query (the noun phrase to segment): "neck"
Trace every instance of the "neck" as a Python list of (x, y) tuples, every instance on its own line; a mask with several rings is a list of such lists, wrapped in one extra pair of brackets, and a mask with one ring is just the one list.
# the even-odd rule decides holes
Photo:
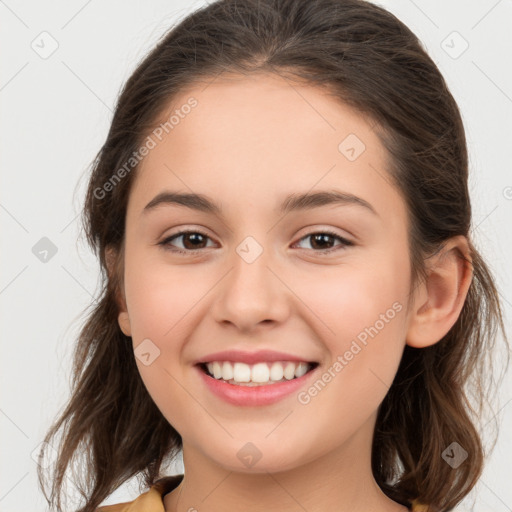
[(191, 512), (205, 510), (212, 512), (237, 512), (241, 510), (248, 512), (268, 511), (295, 512), (301, 509), (308, 512), (323, 512), (327, 511), (346, 512), (407, 512), (407, 508), (388, 498), (378, 486), (371, 471), (371, 440), (372, 428), (363, 428), (336, 450), (326, 450), (320, 457), (285, 471), (273, 472), (267, 471), (258, 462), (259, 472), (239, 472), (223, 468), (184, 441), (183, 445), (184, 477), (179, 486), (164, 497), (165, 512)]

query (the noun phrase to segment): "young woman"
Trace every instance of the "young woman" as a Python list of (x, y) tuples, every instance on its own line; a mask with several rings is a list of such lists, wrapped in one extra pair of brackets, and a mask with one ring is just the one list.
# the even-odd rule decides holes
[[(484, 362), (503, 323), (493, 276), (472, 242), (467, 150), (460, 112), (439, 71), (411, 30), (383, 8), (360, 0), (219, 0), (191, 14), (160, 41), (129, 79), (119, 99), (109, 134), (93, 166), (84, 211), (85, 230), (105, 272), (102, 298), (83, 329), (76, 350), (76, 381), (69, 405), (47, 435), (48, 443), (65, 422), (67, 427), (52, 483), (51, 502), (60, 510), (60, 490), (73, 455), (86, 449), (86, 502), (80, 512), (92, 512), (123, 482), (142, 473), (147, 491), (132, 502), (99, 508), (103, 511), (185, 512), (195, 511), (449, 511), (469, 493), (482, 473), (483, 445), (468, 400), (468, 379), (483, 379)], [(185, 475), (165, 476), (162, 468), (182, 451)]]

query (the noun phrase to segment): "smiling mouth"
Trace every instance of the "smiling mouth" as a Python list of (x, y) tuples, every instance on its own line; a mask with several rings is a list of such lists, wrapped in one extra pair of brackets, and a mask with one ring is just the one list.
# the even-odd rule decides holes
[(214, 361), (207, 363), (200, 363), (197, 365), (204, 373), (212, 378), (234, 385), (245, 386), (259, 386), (275, 384), (290, 381), (299, 378), (312, 371), (320, 364), (316, 362), (303, 362), (287, 361), (265, 362), (258, 363), (251, 365), (239, 362), (223, 361)]

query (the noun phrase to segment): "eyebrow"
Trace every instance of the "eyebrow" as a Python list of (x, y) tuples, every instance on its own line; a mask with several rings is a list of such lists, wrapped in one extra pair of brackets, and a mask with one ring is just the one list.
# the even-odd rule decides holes
[[(358, 205), (363, 207), (377, 216), (379, 215), (370, 203), (363, 199), (350, 193), (334, 190), (327, 190), (311, 193), (300, 193), (288, 195), (281, 204), (278, 209), (278, 213), (285, 214), (295, 211), (301, 211), (329, 205)], [(208, 197), (202, 194), (190, 193), (183, 193), (168, 191), (163, 191), (153, 198), (143, 209), (142, 214), (145, 214), (162, 205), (170, 205), (177, 204), (195, 210), (216, 215), (222, 217), (222, 207)]]

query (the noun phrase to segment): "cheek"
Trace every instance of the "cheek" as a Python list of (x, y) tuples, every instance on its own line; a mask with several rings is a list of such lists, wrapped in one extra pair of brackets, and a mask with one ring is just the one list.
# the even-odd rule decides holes
[[(360, 407), (367, 410), (369, 402), (374, 402), (375, 407), (382, 400), (395, 375), (405, 344), (406, 322), (406, 300), (408, 292), (408, 265), (406, 260), (381, 254), (378, 265), (360, 260), (357, 265), (343, 266), (320, 279), (310, 279), (300, 282), (300, 291), (307, 300), (307, 305), (314, 313), (315, 331), (324, 333), (323, 342), (328, 351), (329, 359), (324, 363), (332, 370), (324, 379), (329, 381), (322, 392), (319, 401), (325, 401), (326, 408), (333, 400), (348, 404), (356, 409)], [(337, 360), (339, 365), (332, 367)]]
[(125, 287), (132, 331), (132, 336), (135, 343), (145, 338), (153, 338), (162, 341), (171, 337), (175, 337), (186, 317), (200, 301), (208, 290), (208, 284), (211, 280), (211, 269), (194, 266), (165, 264), (162, 257), (149, 259), (138, 258), (135, 253), (130, 263), (127, 259), (127, 267)]
[(387, 260), (381, 256), (378, 264), (361, 260), (354, 263), (341, 264), (337, 267), (332, 266), (321, 273), (315, 272), (300, 274), (294, 279), (293, 289), (323, 326), (322, 332), (326, 332), (337, 348), (343, 348), (343, 343), (355, 337), (377, 322), (377, 327), (382, 330), (381, 316), (384, 315), (384, 321), (396, 318), (397, 309), (405, 310), (404, 300), (407, 295), (408, 284), (402, 261), (394, 261), (388, 256)]
[(340, 334), (337, 338), (335, 358), (341, 354), (343, 361), (343, 369), (340, 373), (349, 385), (338, 382), (338, 391), (346, 400), (350, 401), (349, 390), (357, 390), (357, 394), (361, 401), (355, 401), (354, 408), (365, 407), (363, 403), (366, 398), (376, 406), (382, 401), (393, 381), (404, 350), (407, 325), (406, 304), (409, 291), (408, 272), (409, 268), (407, 259), (397, 259), (380, 260), (379, 265), (360, 279), (352, 282), (353, 287), (350, 293), (343, 293), (343, 311), (339, 314), (337, 327)]
[[(132, 330), (132, 339), (138, 370), (146, 388), (157, 406), (174, 428), (180, 432), (190, 429), (188, 414), (199, 422), (204, 420), (200, 410), (192, 411), (189, 394), (180, 383), (184, 382), (181, 356), (191, 331), (195, 307), (206, 292), (207, 280), (196, 279), (185, 266), (173, 266), (154, 261), (137, 259), (135, 254), (127, 268), (125, 287)], [(137, 355), (145, 342), (152, 361), (146, 365)], [(187, 416), (182, 412), (187, 410)], [(148, 338), (152, 343), (147, 343)]]

